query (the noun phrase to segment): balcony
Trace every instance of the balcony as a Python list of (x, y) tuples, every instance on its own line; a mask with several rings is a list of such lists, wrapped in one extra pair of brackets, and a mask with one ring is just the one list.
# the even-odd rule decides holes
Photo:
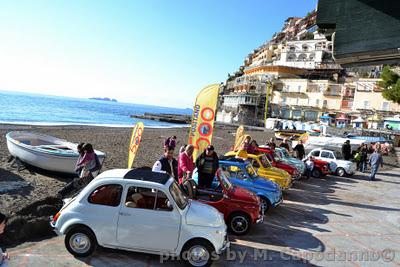
[(341, 96), (341, 93), (339, 91), (335, 91), (327, 90), (323, 92), (324, 96), (328, 96), (337, 97)]

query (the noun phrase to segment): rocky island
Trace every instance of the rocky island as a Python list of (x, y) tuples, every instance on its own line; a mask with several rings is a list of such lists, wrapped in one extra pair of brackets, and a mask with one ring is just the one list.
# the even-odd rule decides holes
[(93, 100), (97, 100), (104, 101), (115, 102), (119, 102), (115, 99), (114, 99), (106, 97), (103, 98), (99, 97), (93, 97), (88, 99)]

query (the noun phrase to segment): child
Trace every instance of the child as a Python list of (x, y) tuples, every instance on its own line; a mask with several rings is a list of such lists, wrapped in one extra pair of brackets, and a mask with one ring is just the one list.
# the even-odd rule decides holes
[(306, 179), (309, 179), (311, 176), (312, 172), (314, 168), (314, 161), (313, 157), (309, 156), (305, 162), (306, 168)]
[(88, 178), (86, 177), (90, 176), (90, 170), (94, 168), (96, 165), (95, 154), (93, 148), (91, 144), (85, 144), (83, 147), (84, 154), (82, 158), (78, 161), (77, 166), (77, 168), (82, 167), (82, 172), (81, 170), (80, 178)]
[[(2, 249), (0, 247), (0, 267), (6, 267), (8, 266), (8, 262), (10, 258), (8, 254), (9, 253), (3, 253)], [(7, 221), (7, 217), (3, 214), (0, 211), (0, 235), (4, 233), (5, 226)]]

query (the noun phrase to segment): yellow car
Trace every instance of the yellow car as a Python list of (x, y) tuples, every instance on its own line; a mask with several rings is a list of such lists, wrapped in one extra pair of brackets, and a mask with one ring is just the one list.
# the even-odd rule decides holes
[(226, 157), (236, 157), (243, 158), (249, 160), (252, 164), (254, 168), (256, 168), (258, 176), (265, 178), (274, 182), (280, 186), (282, 190), (286, 190), (290, 188), (292, 184), (292, 179), (291, 175), (287, 172), (281, 169), (272, 166), (265, 155), (259, 155), (249, 154), (244, 151), (235, 152), (231, 151), (225, 154)]

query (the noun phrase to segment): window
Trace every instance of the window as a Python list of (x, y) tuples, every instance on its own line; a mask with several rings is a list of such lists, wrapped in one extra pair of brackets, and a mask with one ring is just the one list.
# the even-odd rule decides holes
[(115, 207), (119, 206), (121, 198), (122, 190), (122, 186), (120, 185), (114, 184), (110, 184), (108, 185), (103, 185), (95, 189), (90, 195), (88, 199), (88, 202), (92, 204), (111, 206)]
[(319, 157), (320, 153), (320, 151), (318, 150), (313, 152), (310, 154), (314, 157)]
[(147, 209), (151, 210), (170, 211), (173, 209), (168, 205), (169, 201), (166, 195), (162, 191), (155, 189), (151, 188), (137, 187), (129, 187), (125, 203), (125, 206), (130, 208)]
[(387, 111), (389, 111), (389, 102), (383, 102), (382, 105), (382, 110)]
[(321, 157), (325, 158), (329, 158), (333, 159), (334, 158), (332, 153), (328, 151), (322, 151), (321, 153)]
[(366, 100), (364, 102), (364, 109), (369, 109), (370, 102)]
[(319, 106), (319, 99), (316, 99), (315, 104), (316, 102), (316, 106)]
[(298, 89), (298, 93), (302, 92), (301, 91), (301, 86), (299, 84)]

